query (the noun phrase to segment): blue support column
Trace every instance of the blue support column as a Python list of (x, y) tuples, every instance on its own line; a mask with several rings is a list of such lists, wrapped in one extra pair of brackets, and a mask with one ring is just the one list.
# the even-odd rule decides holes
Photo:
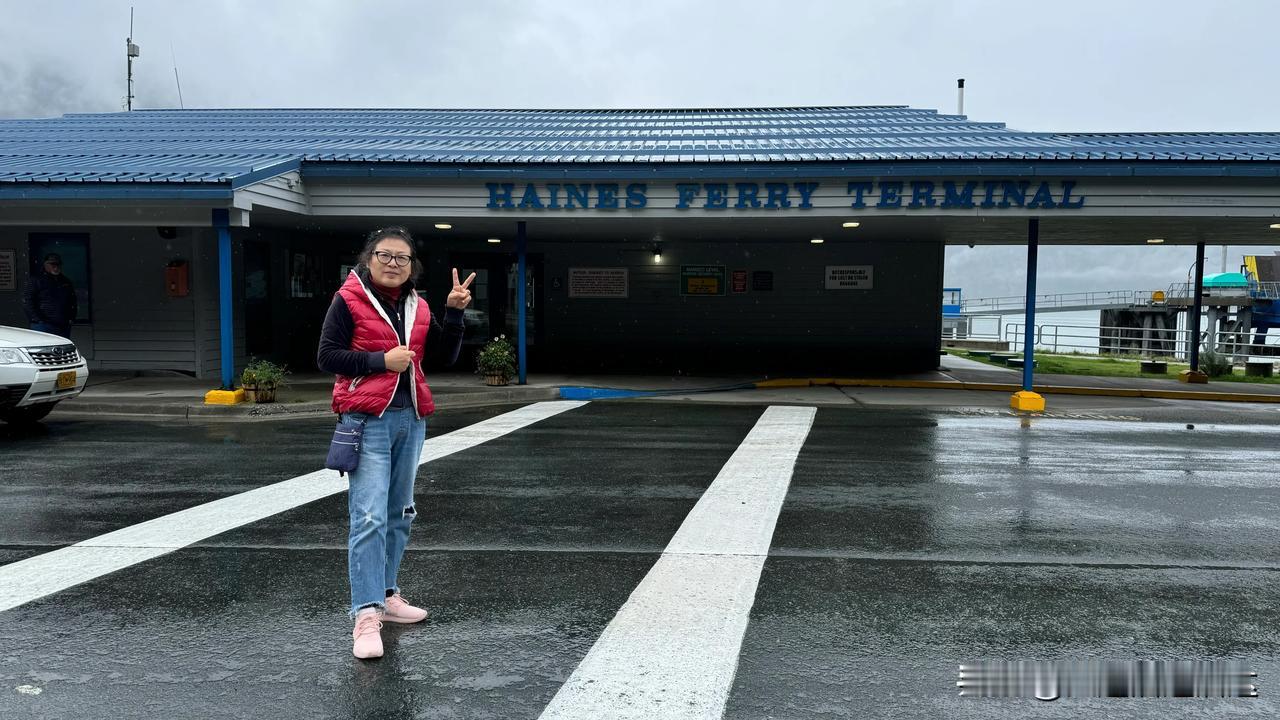
[(219, 288), (221, 376), (222, 389), (234, 390), (234, 356), (232, 258), (232, 249), (229, 222), (229, 211), (225, 209), (213, 209), (212, 214), (212, 223), (218, 235), (219, 265)]
[(527, 384), (527, 319), (526, 305), (527, 269), (526, 257), (527, 243), (526, 221), (519, 221), (517, 225), (517, 233), (516, 240), (518, 259), (518, 287), (517, 292), (518, 314), (518, 384), (523, 385)]
[(1035, 326), (1035, 304), (1038, 252), (1038, 243), (1039, 223), (1038, 218), (1030, 218), (1028, 226), (1028, 246), (1026, 280), (1026, 297), (1025, 310), (1023, 389), (1011, 397), (1011, 407), (1016, 410), (1033, 411), (1043, 411), (1045, 407), (1044, 399), (1033, 391)]
[(1038, 218), (1030, 218), (1029, 223), (1026, 280), (1024, 351), (1023, 390), (1029, 392), (1033, 391), (1034, 357), (1035, 300), (1038, 258)]

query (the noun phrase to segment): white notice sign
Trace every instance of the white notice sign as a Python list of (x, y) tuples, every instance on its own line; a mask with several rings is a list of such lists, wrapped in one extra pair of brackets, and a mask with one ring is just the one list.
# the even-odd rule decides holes
[(0, 291), (11, 291), (16, 290), (16, 274), (15, 251), (11, 250), (0, 250)]
[(831, 290), (853, 289), (870, 290), (873, 286), (873, 266), (826, 266), (826, 289)]
[(616, 268), (568, 268), (568, 294), (570, 298), (628, 298), (628, 269), (624, 267)]

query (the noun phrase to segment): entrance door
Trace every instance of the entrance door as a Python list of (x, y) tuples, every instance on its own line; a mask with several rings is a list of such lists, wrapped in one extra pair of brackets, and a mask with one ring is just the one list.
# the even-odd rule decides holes
[[(472, 271), (477, 274), (472, 286), (472, 303), (465, 312), (466, 332), (462, 359), (468, 366), (473, 362), (474, 350), (498, 335), (505, 335), (514, 347), (518, 341), (518, 263), (513, 253), (457, 253), (450, 256), (450, 267), (457, 267), (460, 278), (465, 279)], [(527, 259), (526, 306), (526, 337), (530, 363), (534, 359), (541, 332), (542, 256), (528, 255)]]

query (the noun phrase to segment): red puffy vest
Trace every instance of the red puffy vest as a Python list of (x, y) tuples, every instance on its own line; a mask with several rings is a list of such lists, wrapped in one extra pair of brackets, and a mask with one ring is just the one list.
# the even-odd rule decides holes
[[(352, 271), (338, 292), (345, 302), (354, 320), (354, 329), (350, 350), (366, 352), (386, 352), (400, 345), (399, 337), (391, 319), (356, 273)], [(360, 412), (381, 416), (391, 403), (400, 377), (399, 373), (390, 370), (361, 377), (336, 376), (331, 407), (335, 413)], [(416, 354), (411, 364), (414, 380), (411, 393), (417, 416), (421, 418), (434, 413), (434, 403), (421, 366), (431, 319), (429, 307), (413, 290), (405, 298), (405, 324), (409, 328), (407, 345)]]

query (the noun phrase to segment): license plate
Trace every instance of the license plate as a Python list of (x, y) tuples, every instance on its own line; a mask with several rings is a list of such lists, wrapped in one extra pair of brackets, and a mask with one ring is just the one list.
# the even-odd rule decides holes
[(76, 384), (76, 373), (72, 371), (58, 373), (56, 380), (56, 388), (59, 390), (74, 388)]

